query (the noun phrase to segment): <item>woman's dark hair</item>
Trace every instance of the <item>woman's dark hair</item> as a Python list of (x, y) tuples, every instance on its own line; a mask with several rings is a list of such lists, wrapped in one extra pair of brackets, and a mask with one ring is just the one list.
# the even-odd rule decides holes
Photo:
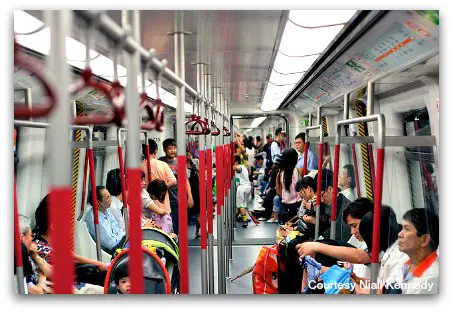
[(309, 176), (305, 176), (297, 182), (296, 187), (296, 191), (298, 192), (302, 189), (307, 189), (308, 187), (312, 188), (315, 193), (317, 189), (317, 181), (311, 177)]
[[(103, 186), (97, 186), (96, 189), (96, 196), (98, 201), (102, 201), (102, 196), (101, 192), (103, 189), (107, 189)], [(92, 191), (90, 191), (88, 198), (88, 202), (92, 207), (93, 205), (93, 200)]]
[(244, 139), (243, 143), (245, 148), (249, 148), (249, 149), (253, 148), (253, 144), (251, 139), (250, 141), (250, 138), (244, 138)]
[(128, 262), (126, 261), (124, 261), (118, 265), (115, 270), (115, 274), (114, 279), (116, 285), (119, 286), (119, 280), (123, 278), (129, 277), (128, 266)]
[(142, 180), (145, 179), (146, 175), (144, 171), (142, 169), (141, 174), (141, 178)]
[(48, 224), (49, 220), (48, 215), (48, 200), (49, 194), (47, 194), (41, 201), (38, 206), (35, 212), (35, 227), (33, 228), (33, 232), (37, 235), (43, 235), (47, 233), (48, 229)]
[(238, 162), (238, 164), (241, 164), (242, 160), (240, 155), (235, 155), (235, 162)]
[(347, 224), (346, 220), (349, 215), (351, 218), (358, 219), (362, 220), (365, 215), (370, 212), (374, 210), (373, 202), (372, 202), (367, 198), (359, 198), (349, 204), (343, 212), (343, 221)]
[[(390, 207), (386, 205), (382, 205), (381, 214), (380, 246), (379, 251), (385, 251), (397, 240), (399, 231), (401, 230), (401, 226), (397, 223), (396, 216), (394, 212)], [(373, 227), (373, 223), (374, 211), (372, 211), (363, 216), (359, 226), (359, 232), (362, 237), (367, 245), (368, 251), (371, 252), (372, 248)]]
[(408, 211), (403, 215), (403, 219), (412, 223), (417, 231), (417, 236), (419, 237), (425, 234), (429, 234), (431, 238), (430, 245), (432, 251), (437, 250), (439, 243), (439, 219), (437, 215), (426, 209), (419, 208), (415, 208)]
[(148, 184), (147, 190), (150, 195), (151, 196), (153, 196), (162, 203), (164, 201), (166, 192), (167, 192), (168, 188), (166, 184), (163, 180), (155, 179)]
[(295, 167), (297, 163), (298, 157), (297, 151), (293, 148), (288, 148), (290, 149), (287, 149), (282, 153), (282, 157), (281, 166), (283, 169), (283, 174), (285, 189), (290, 192), (290, 187), (291, 187), (293, 172)]
[(107, 175), (106, 182), (106, 188), (112, 196), (116, 196), (120, 195), (122, 191), (121, 186), (121, 177), (120, 170), (121, 169), (117, 168), (109, 171)]

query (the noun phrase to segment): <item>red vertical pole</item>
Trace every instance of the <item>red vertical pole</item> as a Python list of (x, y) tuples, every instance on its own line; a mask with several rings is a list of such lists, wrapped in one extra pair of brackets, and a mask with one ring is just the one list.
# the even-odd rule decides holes
[[(321, 204), (321, 195), (322, 175), (322, 169), (323, 157), (322, 159), (323, 151), (323, 144), (318, 144), (318, 152), (320, 156), (319, 158), (318, 156), (318, 170), (317, 189), (317, 205), (320, 206)], [(305, 163), (305, 158), (304, 161)]]
[(220, 145), (216, 148), (216, 179), (217, 201), (217, 207), (216, 212), (217, 216), (220, 216), (221, 212), (221, 208), (223, 205), (223, 183), (224, 185), (223, 176), (223, 147), (224, 146)]
[(377, 264), (379, 260), (380, 246), (380, 235), (381, 229), (380, 225), (381, 219), (382, 197), (383, 177), (384, 162), (385, 148), (377, 148), (377, 165), (376, 178), (374, 198), (374, 210), (373, 225), (372, 250), (372, 255), (371, 259), (373, 263)]
[(144, 294), (143, 266), (143, 257), (141, 241), (142, 241), (141, 222), (141, 195), (140, 197), (141, 189), (141, 168), (128, 168), (129, 186), (129, 233), (130, 253), (129, 268), (134, 268), (129, 271), (131, 286), (131, 293), (136, 294)]
[(151, 171), (150, 160), (150, 154), (149, 145), (147, 141), (146, 147), (146, 151), (145, 149), (147, 163), (148, 179), (148, 183), (152, 181)]
[(84, 170), (84, 171), (82, 187), (82, 192), (81, 207), (81, 211), (83, 212), (85, 208), (86, 192), (86, 179), (88, 171), (88, 164), (89, 166), (88, 159), (88, 154), (86, 151), (85, 155)]
[[(16, 274), (18, 277), (22, 274), (21, 279), (24, 277), (23, 275), (22, 251), (20, 237), (21, 232), (20, 234), (18, 215), (17, 193), (16, 188), (16, 177), (14, 177), (14, 244), (15, 260)], [(18, 288), (21, 289), (21, 285), (23, 285), (23, 280), (18, 280)], [(22, 272), (20, 275), (19, 271)]]
[(208, 217), (207, 215), (208, 221), (208, 234), (213, 234), (213, 191), (212, 170), (212, 149), (207, 149), (207, 159), (206, 157), (207, 165), (207, 191)]
[(304, 155), (303, 172), (304, 177), (307, 173), (307, 164), (308, 152), (308, 148), (307, 143), (309, 142), (305, 142), (304, 145)]
[(358, 170), (357, 163), (357, 159), (355, 146), (354, 142), (351, 146), (352, 148), (352, 152), (354, 167), (354, 172), (356, 184), (356, 190), (358, 199), (359, 198), (361, 198), (361, 193), (360, 188)]
[(119, 146), (118, 149), (119, 165), (120, 169), (121, 181), (122, 197), (123, 201), (123, 207), (127, 207), (127, 198), (126, 185), (125, 172), (123, 156), (122, 147)]
[(177, 170), (178, 180), (178, 204), (179, 226), (179, 238), (180, 258), (181, 288), (180, 290), (181, 294), (189, 294), (189, 284), (188, 251), (188, 224), (187, 185), (186, 162), (186, 154), (182, 155), (177, 155), (177, 162), (178, 166)]
[(207, 238), (206, 217), (207, 213), (206, 210), (206, 174), (205, 155), (205, 151), (200, 149), (199, 153), (199, 157), (200, 173), (199, 177), (200, 189), (199, 188), (200, 196), (200, 219), (201, 249), (203, 250), (207, 250)]
[(53, 187), (49, 196), (49, 219), (51, 225), (50, 230), (50, 234), (52, 238), (53, 252), (54, 261), (52, 267), (52, 280), (54, 284), (53, 293), (58, 294), (72, 294), (75, 274), (73, 262), (72, 248), (68, 248), (68, 241), (70, 241), (71, 233), (71, 221), (68, 217), (71, 205), (71, 194), (72, 190), (70, 186), (68, 187)]
[(332, 221), (336, 221), (337, 204), (337, 200), (336, 199), (338, 195), (338, 185), (339, 165), (340, 149), (340, 145), (336, 143), (335, 147), (334, 154), (334, 170), (333, 175), (334, 173), (333, 180), (333, 191), (332, 195), (333, 201), (332, 199), (331, 214), (331, 219)]

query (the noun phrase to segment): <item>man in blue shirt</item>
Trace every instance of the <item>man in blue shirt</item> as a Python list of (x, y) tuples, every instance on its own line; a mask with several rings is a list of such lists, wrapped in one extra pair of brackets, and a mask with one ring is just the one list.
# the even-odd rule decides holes
[[(304, 157), (304, 148), (305, 144), (309, 144), (310, 143), (305, 143), (305, 133), (299, 133), (295, 138), (295, 148), (297, 151), (299, 156), (298, 159), (296, 166), (301, 176), (303, 175)], [(310, 171), (314, 170), (318, 170), (318, 159), (316, 155), (309, 149), (309, 145), (307, 145), (307, 173)]]
[[(96, 186), (96, 192), (98, 204), (99, 231), (100, 233), (101, 247), (109, 253), (113, 254), (117, 248), (121, 248), (126, 239), (125, 231), (120, 227), (114, 216), (110, 213), (111, 197), (107, 189), (103, 186)], [(95, 241), (94, 211), (93, 213), (93, 208), (86, 214), (85, 220), (90, 234)], [(88, 197), (89, 204), (93, 206), (92, 195)]]

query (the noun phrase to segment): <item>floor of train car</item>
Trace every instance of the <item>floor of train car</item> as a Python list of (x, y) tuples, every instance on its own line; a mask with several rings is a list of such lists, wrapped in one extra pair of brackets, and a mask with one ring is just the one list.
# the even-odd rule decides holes
[[(233, 278), (235, 277), (254, 264), (262, 246), (275, 244), (275, 234), (278, 224), (276, 223), (267, 223), (261, 220), (259, 225), (250, 222), (247, 228), (243, 228), (241, 223), (237, 223), (237, 227), (234, 230), (234, 235), (232, 261), (229, 261), (230, 269), (229, 277)], [(190, 294), (202, 294), (201, 283), (201, 254), (199, 245), (201, 240), (195, 238), (195, 225), (189, 225), (189, 280)], [(251, 272), (243, 277), (239, 278), (232, 282), (228, 278), (226, 284), (226, 294), (253, 294)], [(218, 284), (217, 277), (217, 258), (216, 235), (217, 231), (216, 222), (216, 218), (214, 218), (214, 280), (215, 293), (217, 293), (217, 288)], [(249, 202), (248, 210), (252, 210), (257, 207), (261, 206), (257, 201), (257, 195), (255, 199)], [(258, 194), (257, 189), (254, 194)]]

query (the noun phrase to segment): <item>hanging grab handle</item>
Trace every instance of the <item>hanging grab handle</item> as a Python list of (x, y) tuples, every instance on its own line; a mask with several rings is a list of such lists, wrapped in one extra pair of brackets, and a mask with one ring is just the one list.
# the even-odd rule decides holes
[[(92, 124), (108, 124), (113, 123), (120, 127), (122, 126), (122, 121), (124, 117), (125, 99), (123, 89), (118, 80), (117, 74), (116, 57), (114, 57), (114, 82), (111, 87), (97, 81), (92, 72), (90, 65), (90, 57), (91, 37), (97, 18), (96, 18), (87, 25), (86, 61), (85, 68), (81, 74), (81, 78), (69, 88), (69, 91), (73, 97), (79, 92), (87, 88), (92, 88), (99, 91), (103, 95), (104, 95), (111, 104), (113, 109), (113, 113), (111, 112), (104, 114), (100, 114), (74, 117), (73, 124), (83, 125)], [(114, 54), (115, 56), (118, 52), (116, 50)]]
[(216, 131), (212, 131), (211, 129), (211, 133), (212, 136), (216, 136), (220, 135), (220, 130), (211, 119), (211, 128), (213, 127), (217, 130)]
[[(200, 135), (205, 134), (206, 130), (206, 125), (204, 121), (202, 120), (200, 116), (195, 116), (197, 115), (193, 114), (189, 116), (191, 118), (184, 124), (186, 124), (186, 128), (187, 127), (188, 124), (193, 123), (190, 129), (191, 130), (188, 130), (186, 129), (186, 134), (189, 135)], [(201, 130), (195, 130), (195, 129), (198, 124), (201, 128)]]
[(56, 104), (56, 97), (54, 89), (50, 82), (51, 81), (43, 66), (31, 57), (28, 56), (21, 52), (19, 46), (14, 39), (14, 66), (22, 67), (29, 72), (42, 83), (45, 96), (42, 104), (34, 103), (31, 109), (19, 102), (14, 102), (14, 118), (41, 117), (48, 115), (55, 106)]

